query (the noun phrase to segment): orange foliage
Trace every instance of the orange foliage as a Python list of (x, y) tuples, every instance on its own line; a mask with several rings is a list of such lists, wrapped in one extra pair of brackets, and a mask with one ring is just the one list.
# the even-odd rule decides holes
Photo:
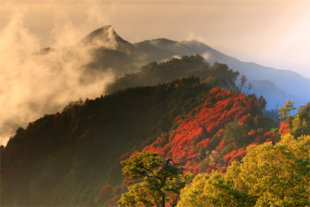
[(289, 124), (285, 122), (281, 122), (280, 126), (280, 130), (279, 130), (282, 135), (284, 135), (288, 133), (289, 133), (290, 129), (289, 128)]
[(226, 144), (224, 140), (222, 140), (216, 148), (216, 150), (220, 152)]
[(251, 132), (248, 132), (249, 137), (250, 136), (254, 134), (254, 130), (253, 129), (249, 131)]
[[(145, 151), (158, 152), (163, 157), (173, 159), (176, 163), (194, 156), (200, 152), (206, 150), (214, 150), (214, 148), (220, 153), (228, 143), (222, 140), (225, 130), (225, 125), (234, 120), (238, 120), (238, 124), (241, 126), (249, 123), (252, 119), (252, 113), (258, 111), (257, 99), (252, 97), (248, 97), (241, 93), (233, 93), (232, 91), (219, 88), (213, 88), (202, 102), (200, 106), (196, 106), (195, 110), (195, 114), (189, 113), (183, 121), (179, 115), (174, 119), (178, 124), (177, 128), (159, 137), (153, 144), (147, 146), (142, 150)], [(216, 166), (211, 166), (206, 169), (206, 171), (218, 170), (225, 171), (227, 164), (230, 164), (234, 160), (240, 160), (246, 154), (246, 146), (236, 149), (224, 155), (223, 158), (226, 164), (220, 164)], [(185, 162), (185, 172), (191, 172), (195, 174), (200, 172), (199, 161), (195, 159)], [(249, 136), (254, 135), (254, 131), (253, 129), (248, 132)], [(257, 140), (250, 145), (258, 144)], [(231, 143), (233, 146), (237, 146), (236, 143)], [(254, 141), (254, 137), (250, 138)], [(270, 138), (273, 136), (267, 136)], [(259, 136), (257, 139), (261, 139)], [(237, 143), (239, 145), (243, 143)]]

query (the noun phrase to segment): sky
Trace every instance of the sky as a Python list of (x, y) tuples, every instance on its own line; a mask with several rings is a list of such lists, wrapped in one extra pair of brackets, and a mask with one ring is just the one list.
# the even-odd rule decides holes
[(116, 1), (47, 0), (43, 1), (33, 0), (6, 1), (1, 0), (0, 11), (1, 29), (12, 19), (11, 15), (17, 11), (23, 10), (23, 25), (38, 38), (42, 47), (46, 47), (55, 44), (53, 32), (60, 30), (68, 24), (76, 26), (79, 33), (76, 33), (76, 37), (66, 41), (73, 43), (95, 29), (104, 25), (112, 25), (117, 32), (125, 39), (131, 42), (136, 42), (148, 39), (163, 37), (175, 40), (197, 39), (220, 51), (243, 61), (249, 61), (268, 66), (295, 71), (310, 79), (310, 0), (185, 0), (181, 1), (171, 0), (136, 0)]
[[(228, 55), (235, 57), (242, 61), (252, 62), (281, 69), (290, 69), (310, 79), (310, 0), (184, 0), (180, 1), (172, 0), (117, 0), (111, 1), (77, 0), (0, 0), (0, 117), (0, 144), (5, 145), (18, 127), (26, 127), (28, 123), (37, 119), (45, 114), (61, 111), (69, 102), (87, 98), (94, 98), (104, 94), (105, 86), (114, 81), (113, 73), (101, 72), (88, 76), (82, 68), (92, 58), (87, 50), (79, 49), (74, 52), (68, 53), (66, 48), (73, 46), (93, 30), (105, 25), (112, 25), (115, 31), (124, 39), (133, 43), (148, 39), (161, 38), (166, 38), (179, 41), (186, 40), (198, 40)], [(39, 58), (35, 55), (40, 49), (47, 47), (62, 49), (56, 54), (50, 54)]]

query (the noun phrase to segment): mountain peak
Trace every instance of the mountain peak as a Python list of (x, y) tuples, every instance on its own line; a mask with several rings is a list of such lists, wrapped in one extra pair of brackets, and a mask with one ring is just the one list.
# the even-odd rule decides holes
[(111, 25), (107, 25), (99, 28), (95, 30), (85, 37), (82, 41), (85, 44), (87, 44), (91, 46), (100, 47), (104, 47), (108, 49), (112, 49), (115, 50), (126, 45), (130, 45), (130, 43), (121, 38), (115, 31)]
[(96, 38), (101, 37), (110, 38), (114, 36), (118, 36), (118, 35), (115, 31), (111, 25), (106, 25), (108, 26), (104, 26), (97, 29), (90, 33), (87, 37), (92, 38)]

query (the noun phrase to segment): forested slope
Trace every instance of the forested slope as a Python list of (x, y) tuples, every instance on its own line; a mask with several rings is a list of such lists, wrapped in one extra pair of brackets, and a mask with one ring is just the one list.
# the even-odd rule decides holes
[(21, 205), (95, 205), (98, 193), (105, 184), (120, 184), (121, 176), (119, 157), (126, 152), (131, 152), (135, 149), (140, 149), (151, 143), (162, 133), (170, 130), (174, 119), (181, 114), (186, 114), (192, 111), (211, 87), (205, 84), (200, 84), (198, 78), (188, 78), (152, 87), (134, 88), (119, 92), (92, 100), (87, 100), (69, 104), (62, 112), (45, 116), (29, 124), (26, 129), (18, 129), (15, 136), (11, 138), (6, 147), (1, 147), (1, 167), (2, 195), (1, 204), (6, 205), (12, 204)]

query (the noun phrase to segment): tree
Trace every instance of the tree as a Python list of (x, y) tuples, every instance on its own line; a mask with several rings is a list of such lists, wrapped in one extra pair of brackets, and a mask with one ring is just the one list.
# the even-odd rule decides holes
[(246, 156), (243, 158), (242, 163), (235, 162), (229, 167), (225, 176), (228, 180), (232, 180), (234, 188), (247, 194), (251, 198), (255, 199), (255, 206), (308, 206), (309, 190), (309, 176), (310, 164), (309, 160), (310, 140), (310, 136), (300, 136), (297, 140), (289, 134), (282, 137), (281, 141), (274, 145), (270, 142), (255, 146), (248, 147)]
[(185, 185), (189, 178), (189, 175), (184, 175), (181, 167), (179, 167), (169, 160), (165, 161), (156, 153), (146, 151), (144, 152), (138, 153), (126, 160), (121, 162), (123, 166), (122, 171), (126, 178), (133, 183), (128, 188), (128, 192), (124, 193), (119, 201), (119, 206), (156, 206), (165, 207), (167, 201), (171, 206), (175, 206), (179, 196), (180, 191)]
[(259, 145), (251, 146), (247, 148), (247, 153), (241, 162), (234, 162), (227, 169), (226, 175), (215, 172), (208, 174), (200, 174), (196, 176), (192, 183), (188, 184), (181, 192), (178, 207), (221, 206), (225, 207), (228, 206), (307, 206), (309, 195), (309, 182), (310, 162), (309, 158), (310, 144), (310, 136), (302, 136), (296, 139), (292, 135), (288, 134), (282, 137), (281, 141), (274, 145), (270, 142)]
[(302, 135), (310, 135), (310, 102), (308, 102), (305, 106), (301, 106), (299, 110), (297, 115), (296, 115), (291, 119), (290, 128), (290, 133), (296, 137), (298, 137)]
[(259, 107), (260, 109), (264, 109), (265, 108), (267, 103), (263, 96), (260, 96), (258, 102), (259, 100)]
[(212, 207), (216, 207), (221, 206), (225, 207), (238, 206), (252, 206), (253, 202), (247, 194), (237, 190), (233, 186), (233, 182), (225, 178), (226, 177), (222, 174), (214, 171), (210, 174), (200, 174), (195, 177), (192, 183), (186, 186), (181, 192), (180, 200), (177, 206), (180, 207), (206, 207), (204, 206)]
[(294, 102), (291, 102), (289, 99), (285, 104), (284, 102), (284, 107), (280, 107), (279, 109), (280, 111), (279, 115), (281, 116), (279, 118), (283, 120), (286, 120), (289, 116), (291, 111), (297, 108), (295, 107), (294, 106)]
[(247, 80), (246, 76), (244, 75), (242, 75), (241, 78), (241, 84), (240, 89), (242, 92), (242, 89)]

